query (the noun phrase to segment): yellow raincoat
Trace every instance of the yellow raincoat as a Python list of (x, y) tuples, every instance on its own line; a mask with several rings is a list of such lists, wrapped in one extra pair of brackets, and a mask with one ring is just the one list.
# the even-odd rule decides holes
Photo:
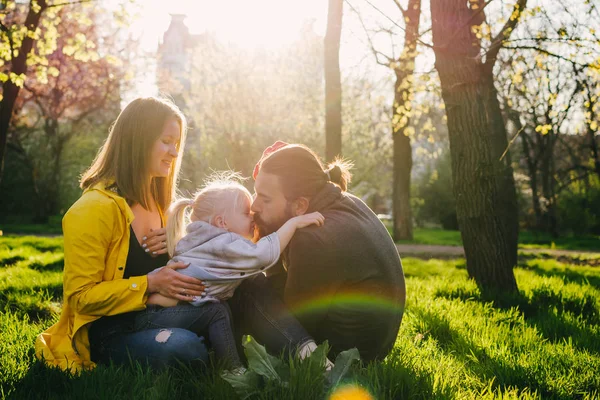
[(85, 191), (81, 197), (68, 211), (63, 218), (64, 248), (63, 308), (59, 321), (37, 337), (35, 347), (37, 359), (43, 359), (49, 365), (76, 372), (84, 368), (92, 368), (96, 365), (90, 360), (90, 348), (88, 336), (89, 324), (101, 317), (145, 309), (147, 282), (147, 276), (139, 276), (123, 279), (124, 270), (129, 248), (130, 232), (129, 228), (134, 216), (125, 199), (109, 189), (106, 183), (101, 183)]

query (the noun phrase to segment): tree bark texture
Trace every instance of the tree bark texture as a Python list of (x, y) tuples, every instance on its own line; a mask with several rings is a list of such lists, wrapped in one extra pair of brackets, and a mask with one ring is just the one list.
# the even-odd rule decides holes
[(488, 121), (488, 127), (491, 138), (492, 164), (496, 188), (498, 195), (495, 199), (498, 213), (505, 216), (498, 222), (504, 225), (503, 230), (507, 236), (509, 257), (512, 266), (517, 265), (518, 249), (518, 235), (519, 229), (518, 216), (519, 212), (516, 189), (511, 161), (511, 154), (508, 150), (508, 143), (506, 127), (502, 114), (497, 91), (495, 87), (492, 67), (487, 62), (482, 71), (484, 86), (482, 92), (484, 96), (485, 111)]
[(401, 132), (395, 132), (393, 136), (393, 201), (393, 236), (394, 240), (413, 240), (412, 214), (410, 201), (411, 177), (412, 164), (413, 164), (410, 138)]
[(407, 7), (403, 14), (406, 24), (404, 42), (404, 48), (401, 56), (395, 64), (394, 70), (396, 78), (394, 89), (394, 105), (392, 111), (392, 121), (401, 121), (404, 113), (407, 119), (401, 124), (392, 122), (393, 154), (393, 240), (413, 240), (413, 226), (411, 206), (410, 202), (411, 196), (411, 173), (413, 165), (411, 139), (404, 132), (404, 128), (409, 125), (411, 111), (408, 107), (410, 96), (414, 89), (413, 84), (414, 66), (417, 53), (416, 49), (421, 11), (421, 0), (409, 0)]
[(342, 22), (343, 6), (343, 0), (329, 0), (327, 28), (324, 42), (325, 96), (325, 104), (326, 108), (325, 119), (326, 141), (326, 159), (329, 163), (337, 156), (341, 156), (342, 152), (342, 145), (341, 132), (342, 128), (341, 109), (341, 81), (339, 61), (339, 54)]
[[(2, 84), (2, 99), (0, 102), (0, 181), (2, 179), (8, 134), (8, 131), (13, 111), (20, 89), (10, 78)], [(26, 34), (23, 40), (21, 46), (18, 50), (18, 55), (12, 60), (10, 72), (18, 75), (26, 73), (27, 69), (27, 58), (33, 47), (34, 39)], [(46, 0), (38, 0), (39, 10), (35, 11), (33, 6), (30, 6), (25, 22), (25, 25), (30, 32), (36, 31), (42, 14), (48, 7)], [(3, 34), (10, 35), (10, 32), (3, 32)]]
[(459, 0), (431, 0), (431, 5), (433, 44), (436, 57), (436, 67), (440, 77), (443, 97), (446, 107), (452, 164), (453, 185), (456, 200), (458, 220), (465, 251), (469, 276), (474, 279), (484, 294), (514, 293), (518, 290), (512, 267), (516, 264), (518, 224), (516, 192), (509, 159), (500, 159), (508, 144), (497, 98), (490, 69), (481, 62), (479, 42), (470, 28), (474, 10), (469, 9), (467, 2)]

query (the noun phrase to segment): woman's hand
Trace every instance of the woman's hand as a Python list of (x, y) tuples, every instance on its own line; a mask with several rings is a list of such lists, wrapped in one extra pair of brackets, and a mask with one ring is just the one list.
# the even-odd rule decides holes
[(191, 301), (195, 296), (205, 296), (205, 287), (202, 281), (198, 279), (184, 275), (175, 270), (185, 268), (190, 265), (182, 262), (177, 262), (151, 272), (147, 275), (148, 283), (147, 293), (159, 293), (164, 296), (183, 301)]
[(167, 253), (166, 228), (160, 228), (158, 229), (151, 229), (149, 233), (143, 237), (142, 246), (148, 254), (149, 253), (153, 257), (163, 254)]

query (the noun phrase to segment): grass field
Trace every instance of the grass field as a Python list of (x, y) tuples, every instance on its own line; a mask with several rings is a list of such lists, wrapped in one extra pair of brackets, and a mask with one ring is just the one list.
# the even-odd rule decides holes
[[(310, 399), (341, 398), (341, 390), (360, 390), (375, 399), (600, 399), (600, 270), (596, 267), (536, 258), (524, 259), (515, 272), (522, 293), (518, 298), (506, 299), (499, 305), (484, 301), (475, 285), (467, 279), (464, 260), (423, 260), (407, 258), (403, 260), (407, 281), (407, 309), (394, 350), (383, 362), (353, 366), (343, 386), (332, 389), (326, 387), (322, 372), (305, 363), (293, 361), (289, 386), (271, 382), (258, 389), (249, 399)], [(237, 398), (230, 386), (214, 371), (204, 373), (187, 369), (153, 372), (138, 366), (125, 368), (101, 367), (75, 377), (43, 367), (33, 356), (33, 343), (36, 335), (56, 320), (62, 293), (62, 238), (1, 237), (0, 245), (0, 398), (128, 398), (166, 399), (183, 398), (229, 399)]]
[[(519, 232), (519, 248), (526, 249), (548, 249), (571, 250), (594, 251), (600, 252), (600, 236), (576, 236), (570, 235), (554, 238), (548, 234), (525, 231)], [(456, 246), (462, 246), (462, 239), (459, 231), (425, 228), (414, 228), (413, 241), (400, 241), (397, 243), (408, 244), (412, 243), (417, 244), (437, 245)]]
[(43, 224), (33, 224), (29, 222), (32, 219), (21, 217), (16, 217), (11, 220), (0, 222), (0, 230), (3, 231), (4, 235), (15, 234), (26, 234), (37, 235), (41, 234), (46, 235), (58, 235), (62, 234), (62, 216), (58, 215), (50, 217), (47, 223)]
[[(554, 239), (550, 234), (527, 231), (521, 231), (519, 234), (519, 248), (524, 249), (548, 249), (594, 251), (600, 252), (600, 236), (585, 236), (565, 235)], [(400, 241), (397, 243), (406, 244), (442, 245), (451, 246), (462, 246), (462, 239), (459, 231), (447, 230), (432, 228), (420, 228), (416, 227), (413, 233), (414, 238), (410, 241)], [(36, 224), (24, 223), (23, 221), (10, 223), (0, 223), (0, 231), (4, 231), (4, 235), (19, 234), (44, 235), (62, 235), (61, 216), (51, 216), (47, 224)], [(383, 222), (391, 233), (391, 221), (387, 220)]]

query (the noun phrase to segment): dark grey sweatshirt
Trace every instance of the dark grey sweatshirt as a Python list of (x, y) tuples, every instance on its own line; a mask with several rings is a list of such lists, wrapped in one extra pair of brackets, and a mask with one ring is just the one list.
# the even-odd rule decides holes
[(363, 360), (367, 361), (385, 357), (394, 345), (402, 318), (405, 302), (405, 283), (401, 261), (394, 243), (387, 230), (368, 206), (355, 196), (341, 191), (339, 187), (329, 183), (310, 201), (309, 212), (318, 211), (325, 216), (325, 224), (321, 227), (308, 227), (297, 231), (284, 254), (283, 263), (287, 271), (287, 276), (280, 274), (279, 279), (285, 279), (284, 300), (292, 312), (318, 343), (327, 339), (334, 355), (349, 348), (357, 347)]

